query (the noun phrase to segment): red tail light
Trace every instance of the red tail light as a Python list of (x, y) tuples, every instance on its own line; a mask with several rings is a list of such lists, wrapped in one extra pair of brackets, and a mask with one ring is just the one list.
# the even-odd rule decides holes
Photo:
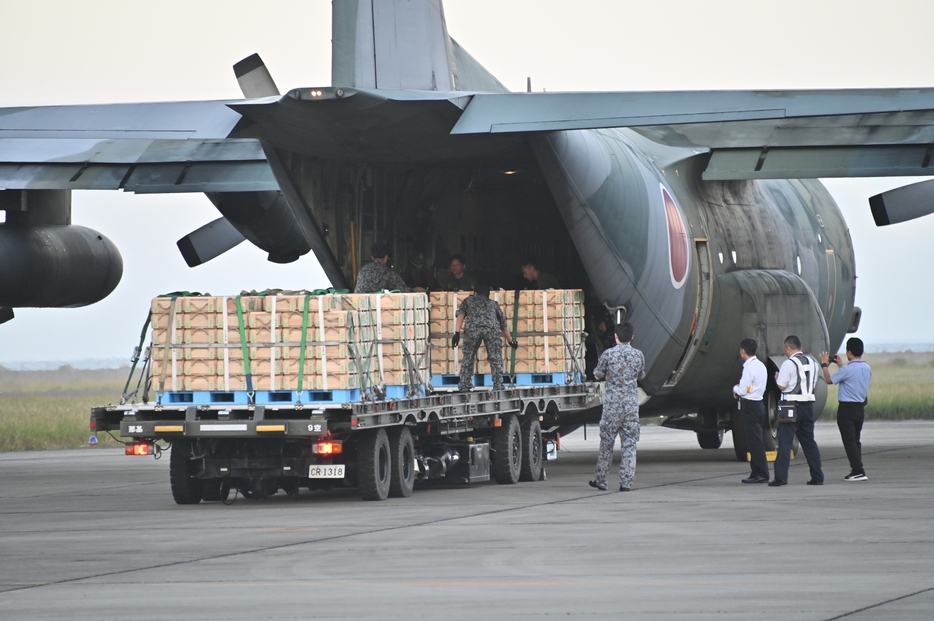
[(342, 453), (342, 443), (338, 441), (329, 441), (325, 442), (317, 442), (312, 445), (312, 450), (314, 454), (323, 455), (334, 455)]
[(153, 454), (153, 447), (151, 443), (139, 442), (125, 444), (125, 455), (139, 455), (143, 456)]

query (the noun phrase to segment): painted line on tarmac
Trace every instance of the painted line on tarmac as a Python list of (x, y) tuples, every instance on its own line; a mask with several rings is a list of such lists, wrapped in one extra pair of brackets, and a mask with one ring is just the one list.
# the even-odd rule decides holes
[[(616, 494), (605, 494), (590, 493), (577, 497), (492, 510), (472, 514), (374, 529), (365, 531), (262, 547), (184, 560), (162, 563), (141, 567), (101, 573), (11, 588), (0, 592), (0, 598), (4, 594), (50, 586), (55, 586), (152, 570), (171, 568), (203, 562), (237, 557), (258, 553), (295, 548), (302, 546), (421, 527), (486, 516), (569, 503), (584, 500), (591, 500), (597, 498), (614, 498)], [(637, 490), (645, 490), (701, 481), (738, 476), (734, 473), (685, 480), (637, 488)], [(927, 589), (869, 607), (864, 610), (923, 593), (934, 589)], [(880, 450), (876, 453), (915, 449), (920, 448), (916, 446)], [(860, 612), (854, 611), (825, 621), (831, 621)]]
[(868, 606), (823, 620), (826, 621), (835, 621), (863, 612), (870, 610), (892, 603), (903, 600), (929, 592), (934, 591), (934, 587), (929, 588), (918, 591)]
[(146, 571), (176, 567), (207, 561), (226, 559), (258, 553), (295, 548), (306, 545), (336, 541), (351, 538), (391, 532), (446, 523), (455, 521), (562, 504), (582, 500), (591, 500), (601, 496), (591, 493), (578, 497), (497, 509), (470, 514), (374, 529), (358, 532), (268, 546), (184, 560), (155, 564), (137, 568), (106, 572), (16, 587), (0, 591), (0, 599), (4, 594), (51, 586), (55, 586)]

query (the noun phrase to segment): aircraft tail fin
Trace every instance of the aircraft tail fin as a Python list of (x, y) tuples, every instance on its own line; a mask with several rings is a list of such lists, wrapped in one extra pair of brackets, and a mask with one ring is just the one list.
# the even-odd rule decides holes
[(332, 0), (332, 85), (367, 89), (402, 89), (448, 91), (508, 92), (506, 88), (448, 35), (441, 0), (412, 0), (404, 3), (394, 0)]

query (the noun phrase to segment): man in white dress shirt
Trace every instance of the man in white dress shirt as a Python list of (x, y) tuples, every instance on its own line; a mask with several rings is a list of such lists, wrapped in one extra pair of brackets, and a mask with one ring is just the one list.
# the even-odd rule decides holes
[(802, 343), (796, 335), (789, 335), (784, 342), (784, 351), (787, 358), (776, 375), (776, 383), (783, 394), (781, 400), (795, 402), (797, 407), (797, 421), (780, 424), (778, 431), (778, 452), (774, 465), (774, 477), (768, 486), (775, 487), (787, 484), (788, 480), (791, 448), (794, 438), (798, 438), (810, 470), (808, 485), (822, 485), (824, 480), (819, 449), (814, 437), (814, 418), (813, 409), (818, 371), (816, 362), (802, 352)]
[(750, 484), (759, 483), (769, 483), (769, 472), (762, 434), (766, 416), (763, 400), (767, 379), (766, 367), (756, 356), (758, 343), (753, 339), (745, 339), (741, 342), (740, 356), (743, 361), (743, 369), (740, 381), (733, 389), (734, 397), (740, 400), (741, 416), (745, 429), (746, 447), (750, 455), (751, 475), (741, 481)]

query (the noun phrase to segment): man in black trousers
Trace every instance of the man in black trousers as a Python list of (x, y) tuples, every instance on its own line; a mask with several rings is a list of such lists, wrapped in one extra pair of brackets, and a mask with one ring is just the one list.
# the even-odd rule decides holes
[[(846, 349), (847, 365), (842, 365), (842, 357), (837, 354), (831, 359), (825, 351), (821, 355), (821, 365), (826, 383), (839, 385), (837, 422), (850, 467), (850, 473), (844, 477), (845, 481), (868, 481), (861, 457), (861, 444), (860, 437), (864, 419), (864, 409), (868, 399), (868, 393), (871, 376), (871, 368), (862, 359), (864, 345), (861, 339), (854, 337), (847, 340)], [(830, 361), (840, 368), (831, 376), (829, 369)]]
[(751, 456), (751, 475), (741, 481), (749, 484), (769, 482), (769, 470), (762, 435), (762, 431), (766, 416), (763, 398), (767, 381), (767, 373), (765, 365), (756, 357), (758, 343), (753, 339), (745, 339), (741, 342), (740, 356), (743, 361), (743, 372), (739, 383), (733, 389), (734, 397), (739, 400), (744, 424), (747, 449)]

